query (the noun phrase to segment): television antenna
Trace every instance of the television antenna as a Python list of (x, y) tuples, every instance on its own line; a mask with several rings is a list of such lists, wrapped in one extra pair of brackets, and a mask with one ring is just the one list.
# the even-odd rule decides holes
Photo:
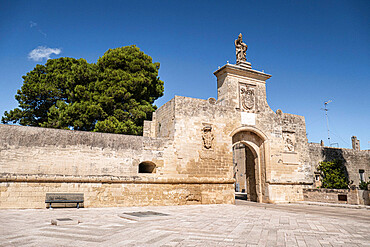
[(325, 108), (321, 110), (324, 110), (325, 112), (326, 120), (327, 128), (328, 138), (329, 146), (331, 146), (330, 135), (329, 125), (328, 118), (328, 111), (329, 109), (327, 107), (328, 104), (332, 102), (332, 100), (327, 100), (329, 101), (324, 102), (324, 106)]

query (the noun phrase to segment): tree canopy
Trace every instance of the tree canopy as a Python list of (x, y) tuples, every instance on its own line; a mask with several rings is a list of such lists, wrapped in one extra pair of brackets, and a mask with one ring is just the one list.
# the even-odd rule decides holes
[(318, 167), (318, 171), (320, 171), (322, 176), (322, 187), (324, 188), (341, 189), (348, 189), (350, 184), (348, 178), (348, 174), (346, 168), (341, 160), (334, 160), (332, 161), (326, 161), (320, 162), (320, 164)]
[(21, 125), (103, 132), (140, 135), (143, 129), (143, 121), (151, 118), (152, 113), (156, 108), (154, 101), (163, 95), (164, 88), (163, 83), (158, 77), (159, 63), (153, 63), (151, 58), (135, 46), (129, 46), (109, 50), (95, 63), (90, 64), (83, 59), (66, 58), (50, 59), (43, 65), (39, 65), (22, 77), (24, 81), (22, 86), (15, 96), (19, 104), (18, 108), (5, 112), (1, 123), (17, 123)]

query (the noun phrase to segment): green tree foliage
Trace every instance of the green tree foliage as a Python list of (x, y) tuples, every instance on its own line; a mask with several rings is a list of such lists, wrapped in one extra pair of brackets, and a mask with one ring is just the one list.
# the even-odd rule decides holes
[(318, 169), (321, 173), (322, 177), (322, 188), (343, 189), (348, 189), (349, 187), (349, 183), (347, 175), (345, 166), (344, 166), (342, 161), (338, 160), (332, 160), (334, 161), (321, 162), (318, 168)]
[(19, 107), (3, 114), (2, 123), (18, 123), (22, 125), (103, 132), (141, 135), (143, 127), (143, 120), (151, 118), (152, 113), (156, 108), (154, 101), (163, 95), (164, 88), (163, 83), (158, 77), (159, 63), (153, 63), (151, 57), (145, 54), (135, 46), (129, 46), (109, 50), (94, 64), (87, 63), (84, 59), (65, 58), (49, 59), (45, 65), (38, 65), (30, 72), (23, 76), (24, 83), (21, 89), (17, 91), (15, 98), (19, 103)]
[(370, 183), (370, 178), (369, 176), (369, 181), (365, 182), (367, 181), (360, 181), (359, 186), (360, 189), (363, 190), (368, 190), (368, 186)]

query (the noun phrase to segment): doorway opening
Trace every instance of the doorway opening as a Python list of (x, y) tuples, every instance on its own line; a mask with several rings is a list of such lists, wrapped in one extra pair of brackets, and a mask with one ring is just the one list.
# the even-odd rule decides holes
[(253, 127), (240, 127), (231, 133), (232, 136), (234, 165), (234, 178), (236, 179), (235, 188), (236, 192), (236, 196), (243, 195), (245, 199), (257, 202), (263, 202), (268, 201), (268, 197), (266, 195), (266, 153), (267, 137), (259, 130)]
[(238, 143), (233, 146), (233, 157), (234, 177), (236, 181), (235, 184), (236, 199), (243, 199), (251, 201), (258, 201), (257, 191), (256, 172), (256, 155), (252, 152), (251, 148), (243, 143)]

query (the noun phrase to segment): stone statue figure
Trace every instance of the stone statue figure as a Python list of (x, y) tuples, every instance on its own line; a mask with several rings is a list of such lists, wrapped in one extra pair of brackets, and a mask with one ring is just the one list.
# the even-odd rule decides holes
[(242, 38), (242, 34), (240, 33), (238, 37), (239, 38), (235, 40), (236, 56), (236, 61), (237, 63), (246, 61), (246, 52), (248, 47), (244, 42), (243, 44)]

